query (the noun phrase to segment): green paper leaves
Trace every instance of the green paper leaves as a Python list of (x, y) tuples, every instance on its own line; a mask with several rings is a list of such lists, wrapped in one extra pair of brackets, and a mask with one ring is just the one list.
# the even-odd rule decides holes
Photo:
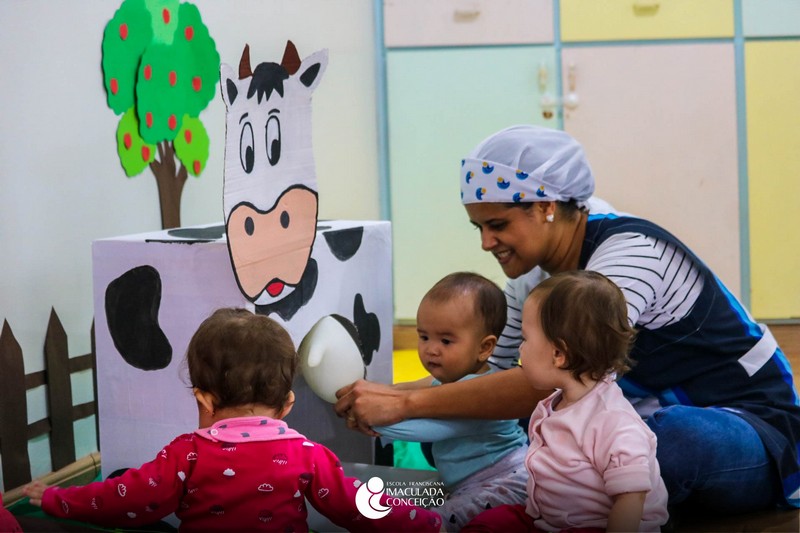
[(145, 0), (145, 4), (151, 16), (151, 26), (153, 30), (153, 42), (155, 43), (168, 45), (172, 44), (178, 21), (179, 0)]
[(105, 28), (102, 44), (102, 66), (109, 107), (117, 114), (122, 114), (134, 105), (135, 84), (138, 65), (142, 54), (152, 40), (152, 32), (150, 24), (150, 16), (145, 7), (143, 0), (126, 0), (120, 7)]
[[(118, 148), (121, 162), (129, 176), (142, 171), (146, 165), (137, 160), (120, 140), (120, 130), (129, 133), (132, 147), (139, 141), (144, 146), (173, 141), (178, 142), (178, 137), (186, 131), (194, 133), (194, 144), (182, 139), (183, 149), (176, 148), (179, 157), (191, 174), (196, 175), (204, 168), (208, 157), (208, 136), (198, 116), (215, 95), (219, 71), (220, 57), (196, 6), (176, 0), (125, 0), (106, 27), (103, 38), (103, 62), (104, 81), (108, 96), (108, 104), (117, 115), (125, 112), (118, 129)], [(130, 129), (133, 120), (126, 114), (132, 109), (139, 129), (135, 136)], [(183, 124), (187, 119), (191, 119), (190, 125)]]
[(180, 58), (178, 65), (180, 78), (185, 82), (184, 93), (188, 114), (195, 117), (206, 107), (212, 98), (216, 97), (219, 79), (220, 57), (216, 49), (214, 40), (210, 36), (207, 28), (203, 23), (198, 8), (192, 4), (185, 3), (180, 5), (180, 17), (174, 45), (179, 50)]
[(174, 143), (176, 154), (191, 175), (198, 176), (205, 167), (209, 154), (209, 138), (206, 130), (203, 124), (199, 119), (186, 116), (183, 119), (183, 125), (181, 130), (176, 137)]
[(145, 143), (139, 134), (139, 125), (133, 108), (131, 108), (121, 117), (117, 130), (117, 145), (121, 163), (128, 177), (137, 175), (143, 171), (154, 159), (157, 148), (153, 145)]

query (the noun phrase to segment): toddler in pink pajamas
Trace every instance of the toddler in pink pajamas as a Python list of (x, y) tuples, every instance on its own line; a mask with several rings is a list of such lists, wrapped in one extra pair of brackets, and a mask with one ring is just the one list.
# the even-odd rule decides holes
[(291, 388), (297, 365), (297, 354), (289, 334), (273, 320), (241, 309), (219, 309), (203, 322), (186, 350), (189, 375), (198, 406), (200, 430), (179, 436), (161, 450), (153, 461), (106, 481), (68, 488), (48, 487), (37, 481), (24, 488), (31, 501), (50, 515), (106, 526), (127, 528), (152, 523), (174, 512), (181, 519), (180, 531), (308, 531), (306, 500), (331, 521), (351, 531), (440, 531), (442, 521), (436, 513), (412, 506), (394, 506), (385, 517), (373, 520), (361, 515), (354, 502), (361, 481), (345, 476), (340, 462), (330, 450), (291, 429), (283, 420), (295, 401)]
[(529, 474), (526, 506), (502, 506), (483, 512), (461, 531), (572, 531), (658, 531), (667, 520), (667, 493), (656, 458), (656, 437), (624, 397), (613, 377), (629, 369), (628, 351), (635, 334), (627, 319), (626, 302), (619, 288), (602, 275), (591, 271), (574, 271), (557, 274), (536, 286), (524, 302), (520, 364), (532, 386), (540, 390), (557, 389), (554, 393), (540, 403), (531, 416), (529, 428), (530, 444), (525, 461)]

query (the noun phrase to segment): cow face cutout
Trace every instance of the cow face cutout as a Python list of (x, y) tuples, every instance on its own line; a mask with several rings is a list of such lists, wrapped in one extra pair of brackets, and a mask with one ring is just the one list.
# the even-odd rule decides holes
[(315, 238), (318, 209), (317, 186), (311, 139), (311, 96), (327, 67), (327, 50), (318, 51), (300, 62), (295, 46), (288, 42), (282, 63), (262, 63), (251, 71), (248, 46), (244, 51), (237, 76), (229, 65), (221, 65), (221, 91), (226, 107), (226, 131), (224, 201), (225, 222), (230, 256), (237, 283), (245, 297), (259, 305), (267, 305), (281, 300), (293, 292), (301, 280), (308, 263)]

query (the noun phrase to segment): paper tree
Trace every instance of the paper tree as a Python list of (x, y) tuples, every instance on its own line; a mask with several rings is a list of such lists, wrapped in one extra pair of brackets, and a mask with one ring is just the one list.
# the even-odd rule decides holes
[(209, 137), (199, 115), (216, 93), (220, 60), (219, 55), (196, 6), (176, 0), (125, 0), (105, 28), (102, 45), (102, 65), (108, 105), (121, 118), (116, 132), (117, 146), (121, 164), (129, 177), (140, 174), (148, 166), (153, 173), (158, 186), (163, 229), (180, 226), (180, 202), (183, 188), (189, 174), (197, 177), (206, 166), (209, 153)]

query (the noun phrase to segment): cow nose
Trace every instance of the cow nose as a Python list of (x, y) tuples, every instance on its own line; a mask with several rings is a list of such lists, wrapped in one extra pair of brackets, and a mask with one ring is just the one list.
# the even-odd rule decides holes
[(252, 218), (248, 216), (245, 220), (244, 223), (245, 232), (246, 232), (248, 236), (252, 236), (254, 232), (255, 228), (254, 222)]

